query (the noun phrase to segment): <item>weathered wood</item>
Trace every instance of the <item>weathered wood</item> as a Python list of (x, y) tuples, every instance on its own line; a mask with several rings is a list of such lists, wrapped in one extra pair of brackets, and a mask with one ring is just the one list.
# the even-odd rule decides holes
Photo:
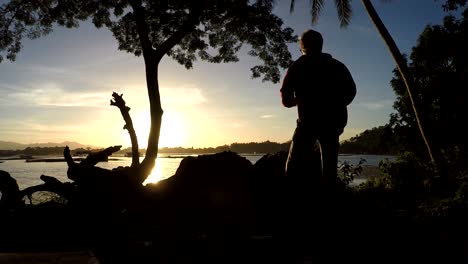
[(139, 150), (137, 137), (134, 129), (132, 120), (129, 113), (130, 109), (130, 107), (126, 106), (126, 104), (123, 98), (123, 94), (120, 95), (115, 92), (113, 92), (112, 97), (113, 95), (113, 98), (110, 102), (110, 104), (119, 108), (123, 118), (125, 122), (125, 124), (123, 128), (127, 130), (129, 134), (131, 140), (132, 148), (132, 162), (131, 167), (137, 167), (139, 164)]
[(20, 191), (20, 198), (27, 196), (31, 200), (32, 193), (38, 192), (45, 191), (54, 193), (65, 199), (70, 200), (73, 195), (74, 189), (71, 183), (64, 183), (54, 177), (45, 175), (40, 175), (40, 179), (44, 181), (44, 184), (32, 186)]
[(80, 162), (80, 165), (84, 166), (88, 166), (90, 167), (94, 166), (99, 162), (107, 160), (109, 156), (116, 152), (120, 150), (122, 146), (118, 145), (116, 146), (109, 147), (99, 152), (89, 154), (85, 159)]
[(71, 155), (70, 150), (68, 146), (66, 146), (64, 150), (64, 157), (66, 161), (68, 166), (71, 167), (75, 165), (76, 165), (76, 164), (73, 159)]

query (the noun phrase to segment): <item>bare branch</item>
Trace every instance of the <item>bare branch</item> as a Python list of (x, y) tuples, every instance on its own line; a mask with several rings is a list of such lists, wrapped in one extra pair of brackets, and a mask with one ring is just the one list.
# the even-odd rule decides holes
[(123, 94), (120, 95), (115, 92), (113, 92), (112, 97), (113, 95), (113, 98), (110, 103), (110, 104), (119, 108), (125, 123), (124, 129), (127, 129), (129, 133), (131, 141), (132, 147), (132, 162), (131, 167), (134, 167), (139, 166), (139, 150), (137, 137), (134, 129), (132, 120), (129, 113), (130, 109), (126, 104), (123, 98)]
[(68, 200), (69, 200), (72, 195), (73, 191), (73, 187), (69, 183), (67, 184), (60, 181), (54, 177), (50, 176), (42, 175), (40, 177), (44, 182), (44, 184), (43, 184), (32, 186), (20, 191), (20, 197), (24, 197), (26, 196), (31, 197), (33, 193), (38, 192), (45, 191), (54, 193)]
[(80, 165), (91, 167), (95, 165), (99, 162), (107, 160), (109, 156), (116, 152), (120, 150), (122, 146), (118, 145), (120, 146), (115, 146), (109, 147), (99, 152), (89, 154), (85, 159), (80, 162)]
[(66, 161), (68, 166), (71, 167), (76, 165), (76, 164), (73, 159), (71, 155), (70, 150), (68, 146), (66, 146), (64, 150), (64, 157)]

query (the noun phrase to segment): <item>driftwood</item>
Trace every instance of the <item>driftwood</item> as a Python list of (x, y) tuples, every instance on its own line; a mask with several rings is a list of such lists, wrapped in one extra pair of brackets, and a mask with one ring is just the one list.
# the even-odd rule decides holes
[[(95, 166), (98, 162), (104, 161), (108, 159), (109, 156), (118, 151), (121, 149), (121, 146), (113, 146), (105, 149), (99, 152), (90, 154), (83, 160), (79, 163), (80, 166), (91, 167)], [(70, 150), (68, 146), (66, 146), (63, 154), (66, 161), (69, 167), (70, 167), (78, 165), (72, 158)]]
[(69, 147), (65, 147), (63, 155), (68, 167), (67, 173), (68, 177), (74, 183), (64, 183), (51, 176), (41, 175), (40, 178), (45, 183), (29, 187), (23, 190), (19, 190), (16, 180), (10, 176), (7, 172), (0, 171), (0, 191), (2, 195), (0, 202), (0, 207), (13, 207), (25, 197), (30, 197), (36, 192), (41, 192), (45, 191), (54, 193), (67, 200), (76, 198), (81, 199), (99, 199), (108, 196), (105, 200), (108, 200), (121, 194), (134, 191), (137, 185), (141, 187), (141, 177), (139, 167), (139, 155), (137, 138), (129, 112), (130, 108), (126, 104), (122, 96), (114, 92), (112, 95), (111, 105), (115, 106), (119, 108), (125, 123), (124, 129), (128, 130), (130, 136), (132, 147), (132, 163), (130, 167), (121, 167), (111, 170), (101, 168), (94, 166), (99, 162), (108, 160), (108, 157), (121, 149), (121, 146), (111, 146), (99, 152), (90, 154), (78, 164), (73, 159)]
[(64, 183), (52, 176), (40, 175), (40, 179), (44, 181), (44, 184), (37, 185), (29, 187), (19, 192), (21, 198), (28, 197), (31, 202), (32, 200), (32, 195), (36, 192), (51, 192), (56, 194), (68, 201), (73, 198), (73, 195), (75, 191), (75, 186), (71, 183)]
[(124, 129), (128, 130), (131, 141), (132, 147), (132, 162), (131, 167), (137, 167), (139, 164), (139, 155), (138, 142), (136, 134), (134, 129), (132, 120), (129, 114), (130, 108), (131, 107), (128, 107), (123, 99), (123, 94), (120, 95), (115, 92), (114, 91), (112, 95), (114, 99), (110, 101), (110, 104), (119, 108), (123, 118), (125, 122)]

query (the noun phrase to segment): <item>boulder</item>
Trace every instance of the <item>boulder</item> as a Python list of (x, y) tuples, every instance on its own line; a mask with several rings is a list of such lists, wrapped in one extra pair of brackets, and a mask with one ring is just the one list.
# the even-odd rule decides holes
[(8, 172), (0, 170), (0, 191), (1, 195), (0, 200), (0, 209), (7, 209), (16, 207), (19, 204), (20, 200), (20, 195), (19, 188), (16, 181)]
[(168, 178), (148, 187), (157, 198), (160, 208), (160, 220), (179, 223), (179, 226), (189, 226), (198, 225), (208, 229), (217, 228), (234, 227), (239, 228), (248, 224), (252, 219), (253, 208), (252, 199), (252, 189), (250, 183), (253, 171), (253, 166), (250, 161), (233, 152), (224, 152), (215, 154), (184, 158), (174, 176)]

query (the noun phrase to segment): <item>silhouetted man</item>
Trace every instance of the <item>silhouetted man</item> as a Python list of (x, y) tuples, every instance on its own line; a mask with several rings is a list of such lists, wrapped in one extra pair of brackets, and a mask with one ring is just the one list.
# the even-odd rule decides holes
[(330, 54), (322, 53), (323, 39), (319, 32), (312, 30), (307, 30), (300, 37), (299, 45), (303, 55), (291, 65), (283, 81), (281, 90), (282, 103), (286, 108), (297, 106), (298, 110), (297, 126), (293, 136), (286, 166), (286, 176), (306, 176), (307, 172), (313, 170), (312, 166), (317, 163), (313, 161), (314, 146), (318, 140), (320, 144), (322, 163), (322, 174), (327, 181), (335, 182), (337, 175), (337, 169), (339, 142), (339, 137), (347, 123), (347, 107), (352, 101), (356, 94), (356, 86), (350, 73), (344, 64), (333, 58)]

